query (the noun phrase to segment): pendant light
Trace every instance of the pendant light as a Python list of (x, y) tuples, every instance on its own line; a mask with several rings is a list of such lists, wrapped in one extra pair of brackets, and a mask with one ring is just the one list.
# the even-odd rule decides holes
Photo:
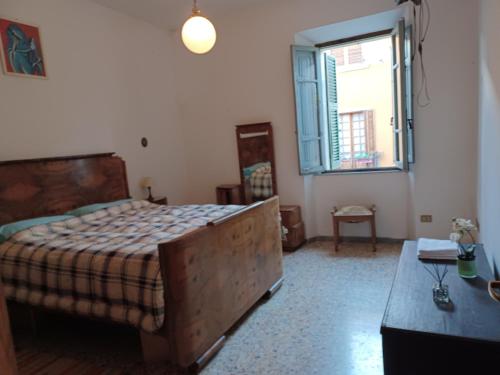
[(182, 28), (182, 40), (187, 49), (196, 54), (204, 54), (209, 52), (215, 44), (216, 40), (216, 31), (212, 23), (207, 18), (202, 16), (200, 11), (197, 6), (197, 0), (194, 0), (193, 8), (191, 17), (185, 22)]

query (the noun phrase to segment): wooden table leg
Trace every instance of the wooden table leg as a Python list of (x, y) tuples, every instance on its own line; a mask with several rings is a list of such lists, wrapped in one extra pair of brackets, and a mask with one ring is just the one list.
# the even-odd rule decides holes
[(370, 219), (371, 229), (371, 237), (372, 241), (373, 251), (376, 252), (376, 230), (375, 217), (373, 214)]
[(2, 285), (0, 281), (0, 373), (4, 375), (18, 375), (17, 369), (15, 353), (10, 327), (10, 323)]
[(335, 216), (333, 214), (333, 221), (334, 239), (334, 251), (336, 252), (338, 251), (339, 235), (339, 222)]

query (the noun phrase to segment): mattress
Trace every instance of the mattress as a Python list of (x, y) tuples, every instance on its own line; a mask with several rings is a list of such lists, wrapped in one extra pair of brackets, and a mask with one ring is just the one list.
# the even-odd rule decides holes
[(197, 205), (171, 206), (158, 205), (145, 201), (132, 201), (83, 216), (49, 224), (32, 227), (16, 234), (0, 246), (0, 271), (7, 299), (91, 317), (104, 318), (134, 326), (148, 332), (153, 332), (162, 327), (165, 317), (165, 304), (158, 252), (158, 244), (170, 241), (205, 225), (210, 221), (240, 210), (242, 206)]

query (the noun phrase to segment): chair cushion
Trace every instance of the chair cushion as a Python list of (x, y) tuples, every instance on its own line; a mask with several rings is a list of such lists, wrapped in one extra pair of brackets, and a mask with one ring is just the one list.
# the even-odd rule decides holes
[(362, 216), (373, 215), (373, 213), (369, 208), (362, 206), (357, 206), (353, 205), (351, 206), (347, 206), (341, 207), (338, 211), (334, 212), (335, 217), (336, 216)]

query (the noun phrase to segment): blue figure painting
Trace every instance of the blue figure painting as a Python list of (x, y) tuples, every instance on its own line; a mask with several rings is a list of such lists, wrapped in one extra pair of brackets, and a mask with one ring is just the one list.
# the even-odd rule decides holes
[(4, 61), (4, 67), (7, 74), (12, 74), (43, 77), (46, 76), (42, 55), (40, 37), (38, 28), (33, 26), (27, 25), (17, 22), (4, 19), (0, 19), (0, 34), (2, 45), (2, 53)]

